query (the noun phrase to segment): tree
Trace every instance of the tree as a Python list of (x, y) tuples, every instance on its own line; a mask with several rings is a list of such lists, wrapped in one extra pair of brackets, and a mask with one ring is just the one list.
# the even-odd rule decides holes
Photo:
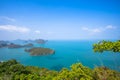
[(94, 52), (98, 52), (103, 53), (105, 51), (118, 52), (120, 52), (120, 40), (112, 42), (113, 41), (103, 41), (105, 40), (101, 41), (95, 44), (93, 44), (93, 48)]
[[(84, 66), (80, 63), (72, 64), (71, 69), (68, 69), (64, 68), (58, 72), (58, 71), (49, 70), (45, 68), (41, 68), (32, 66), (25, 66), (19, 63), (15, 60), (8, 60), (10, 61), (1, 62), (0, 65), (0, 80), (120, 80), (120, 72), (115, 71), (105, 67), (97, 67), (93, 69), (93, 70), (89, 68)], [(101, 53), (105, 51), (120, 52), (120, 40), (118, 41), (113, 42), (109, 41), (102, 41), (98, 43), (93, 45), (93, 48), (95, 52), (101, 52)]]
[[(94, 73), (94, 79), (97, 80), (120, 80), (120, 73), (109, 69), (105, 67), (96, 67), (96, 69), (95, 67), (93, 71)], [(115, 52), (115, 53), (118, 52), (119, 54), (120, 50), (120, 40), (112, 42), (113, 41), (104, 41), (103, 39), (103, 41), (96, 43), (98, 44), (93, 44), (93, 46), (94, 52), (98, 52), (103, 53), (104, 51), (108, 51)]]
[(92, 77), (93, 74), (91, 69), (84, 66), (80, 63), (75, 63), (77, 64), (73, 64), (71, 67), (71, 70), (65, 69), (67, 68), (62, 69), (59, 73), (54, 79), (55, 80), (93, 80), (93, 75)]
[(120, 73), (110, 69), (106, 67), (96, 67), (96, 69), (95, 67), (93, 71), (94, 73), (94, 79), (97, 80), (120, 80)]

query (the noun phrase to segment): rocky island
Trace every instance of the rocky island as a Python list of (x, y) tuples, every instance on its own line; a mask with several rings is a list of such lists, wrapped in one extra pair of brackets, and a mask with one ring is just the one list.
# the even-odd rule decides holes
[(23, 45), (23, 47), (31, 47), (35, 46), (31, 43), (30, 43)]
[[(18, 39), (16, 40), (12, 40), (14, 41), (14, 42), (7, 41), (0, 40), (0, 48), (17, 48), (28, 47), (32, 47), (34, 45), (31, 43), (44, 44), (48, 41), (43, 39), (29, 40), (24, 40)], [(14, 43), (15, 42), (20, 42), (24, 43), (22, 42), (26, 43), (28, 44), (22, 45)]]
[(24, 45), (21, 45), (12, 43), (10, 44), (6, 47), (11, 48), (18, 48), (29, 47), (33, 47), (33, 44), (29, 43)]
[(31, 55), (36, 56), (41, 55), (45, 55), (54, 54), (55, 52), (55, 51), (49, 48), (36, 47), (29, 49), (25, 49), (26, 52), (30, 52)]
[(5, 47), (12, 48), (19, 48), (24, 47), (22, 45), (14, 44), (15, 43), (11, 43), (9, 44)]
[(19, 48), (28, 47), (32, 47), (35, 46), (31, 43), (30, 43), (23, 45), (12, 43), (5, 41), (0, 41), (0, 48)]
[(0, 48), (6, 47), (8, 43), (7, 41), (0, 41)]
[(35, 42), (39, 44), (44, 44), (48, 41), (46, 40), (40, 39), (36, 39)]

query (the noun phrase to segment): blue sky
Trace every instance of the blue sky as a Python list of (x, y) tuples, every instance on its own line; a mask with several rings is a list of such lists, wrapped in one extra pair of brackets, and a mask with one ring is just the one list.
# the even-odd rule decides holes
[(5, 40), (24, 39), (34, 39), (39, 38), (51, 40), (77, 40), (100, 39), (120, 39), (120, 0), (0, 0), (0, 40)]

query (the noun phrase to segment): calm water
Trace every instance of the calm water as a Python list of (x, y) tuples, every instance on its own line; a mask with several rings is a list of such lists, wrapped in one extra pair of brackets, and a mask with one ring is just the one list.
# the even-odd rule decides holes
[[(24, 48), (13, 49), (3, 48), (0, 49), (0, 61), (8, 60), (11, 59), (15, 59), (19, 61), (21, 63), (25, 65), (36, 66), (43, 67), (54, 70), (59, 70), (64, 67), (70, 68), (70, 65), (77, 62), (81, 62), (82, 64), (91, 68), (94, 68), (95, 66), (99, 66), (103, 65), (108, 67), (112, 69), (119, 70), (120, 72), (120, 54), (117, 54), (109, 52), (104, 52), (104, 54), (102, 54), (94, 53), (92, 49), (92, 44), (97, 42), (99, 41), (48, 41), (46, 44), (42, 45), (38, 44), (33, 44), (36, 46), (48, 47), (49, 48), (54, 49), (56, 53), (54, 55), (40, 56), (33, 56), (29, 55), (29, 53), (24, 52)], [(17, 41), (16, 42), (16, 43), (23, 44), (25, 44), (21, 42)]]

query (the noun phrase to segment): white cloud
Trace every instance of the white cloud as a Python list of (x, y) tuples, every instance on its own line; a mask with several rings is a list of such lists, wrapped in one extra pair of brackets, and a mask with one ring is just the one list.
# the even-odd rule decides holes
[(85, 31), (87, 31), (93, 34), (98, 33), (109, 30), (114, 29), (115, 29), (117, 28), (111, 25), (107, 25), (106, 27), (93, 28), (84, 27), (80, 28)]
[(41, 32), (38, 30), (35, 31), (36, 34), (40, 34)]
[(5, 16), (1, 16), (0, 19), (2, 20), (6, 20), (11, 22), (15, 22), (16, 20), (13, 18), (12, 18)]
[(30, 29), (25, 27), (20, 27), (12, 25), (0, 25), (0, 30), (6, 30), (4, 31), (14, 32), (25, 33), (30, 31)]
[(97, 33), (101, 32), (101, 30), (96, 28), (97, 29), (92, 29), (91, 31), (95, 33)]
[(109, 29), (115, 29), (117, 27), (111, 26), (113, 25), (109, 25), (104, 28)]
[(91, 29), (86, 27), (82, 27), (82, 30), (94, 33), (98, 33), (102, 31), (100, 30), (102, 29), (96, 28)]

